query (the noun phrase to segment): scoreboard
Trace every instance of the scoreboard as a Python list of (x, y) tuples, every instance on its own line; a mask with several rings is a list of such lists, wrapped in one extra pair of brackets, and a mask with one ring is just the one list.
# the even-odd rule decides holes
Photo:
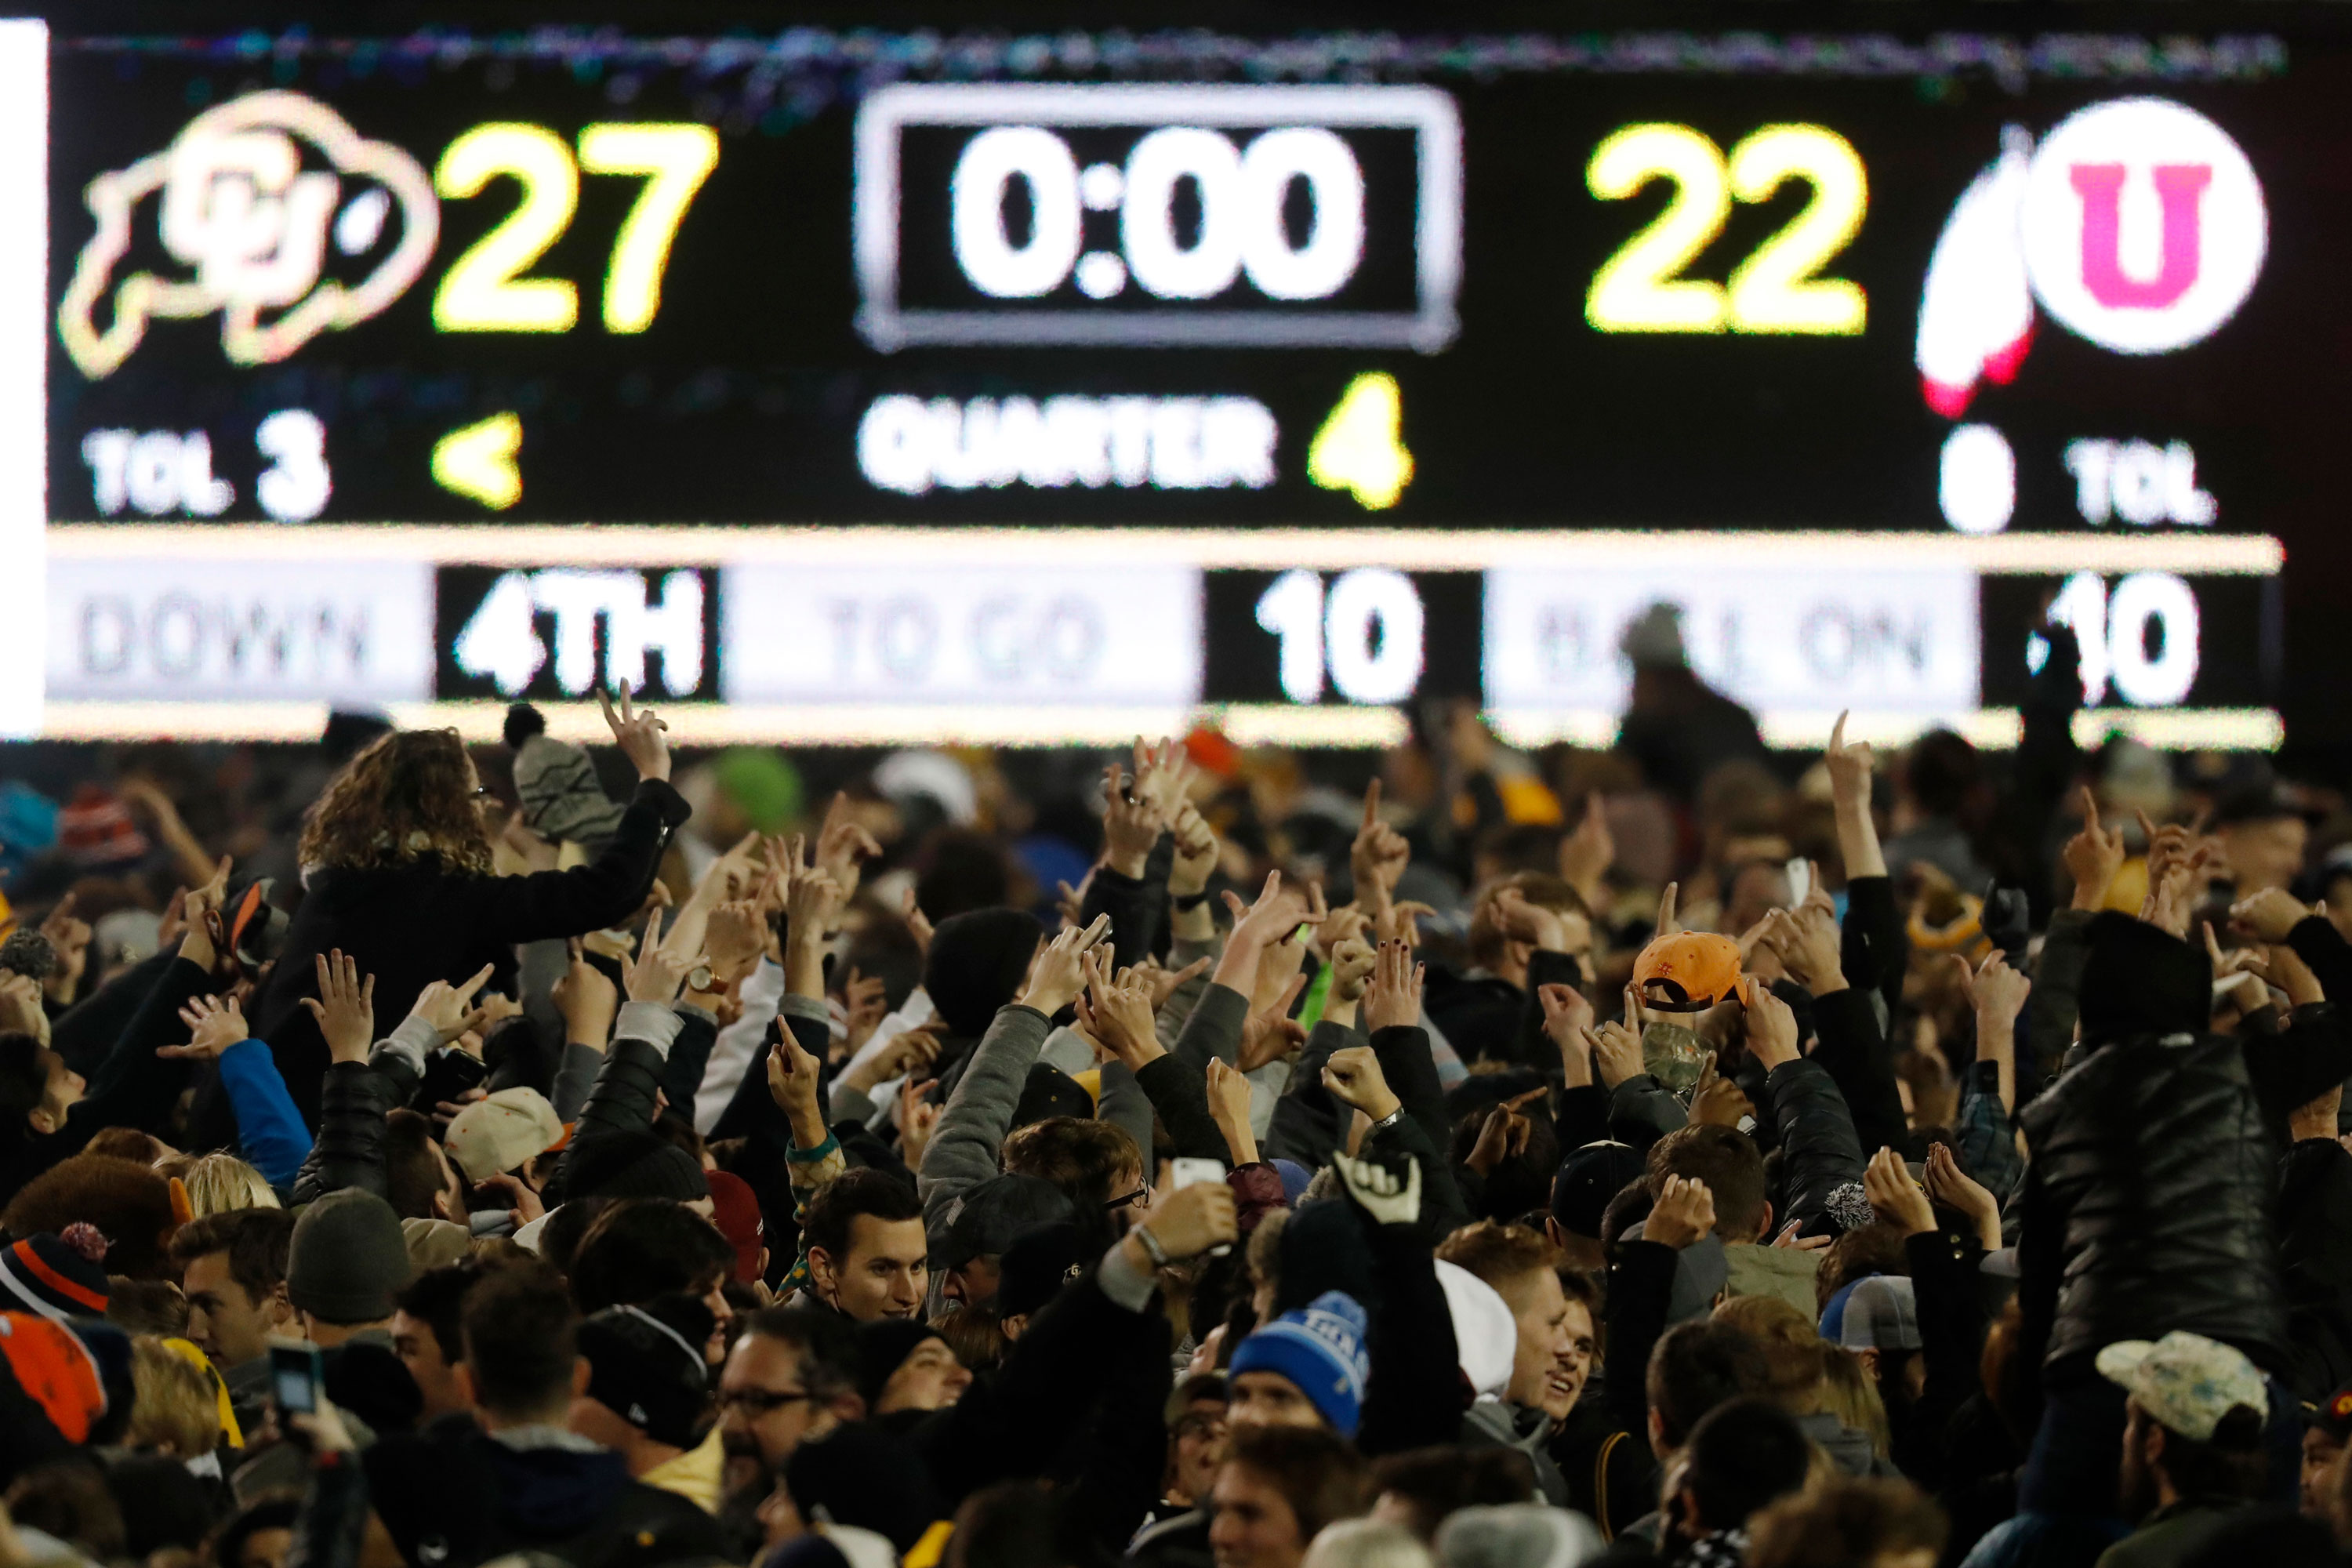
[(331, 702), (493, 733), (501, 703), (637, 684), (688, 741), (1104, 741), (1213, 714), (1241, 740), (1386, 744), (1421, 698), (1472, 696), (1510, 740), (1607, 742), (1629, 683), (1618, 639), (1654, 604), (1677, 605), (1691, 662), (1789, 744), (1818, 744), (1840, 709), (1885, 740), (1944, 722), (2003, 745), (2053, 624), (2083, 643), (2086, 742), (2115, 730), (2170, 745), (2275, 745), (2295, 582), (2340, 550), (2326, 490), (2352, 397), (2325, 355), (2347, 342), (2345, 47), (2244, 25), (2045, 36), (1988, 32), (1772, 33), (1729, 6), (1715, 31), (1227, 34), (1181, 22), (1113, 30), (826, 27), (757, 10), (700, 31), (660, 22), (373, 28), (355, 6), (291, 27), (218, 9), (133, 5), (0, 23), (0, 395), (26, 462), (0, 474), (1, 582), (28, 675), (0, 703), (12, 733), (309, 736)]

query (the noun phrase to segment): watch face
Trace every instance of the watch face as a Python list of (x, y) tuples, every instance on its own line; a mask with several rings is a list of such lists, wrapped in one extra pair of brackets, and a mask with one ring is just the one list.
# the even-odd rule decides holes
[(688, 975), (688, 989), (697, 992), (709, 992), (713, 981), (713, 973), (708, 964), (698, 967)]

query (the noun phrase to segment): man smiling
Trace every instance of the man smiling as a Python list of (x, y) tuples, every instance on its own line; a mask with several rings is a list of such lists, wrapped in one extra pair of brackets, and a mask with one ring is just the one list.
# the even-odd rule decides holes
[(1509, 1310), (1517, 1331), (1511, 1370), (1501, 1401), (1475, 1404), (1465, 1426), (1465, 1440), (1500, 1443), (1528, 1452), (1548, 1501), (1562, 1507), (1569, 1503), (1567, 1485), (1544, 1446), (1575, 1405), (1591, 1372), (1596, 1336), (1589, 1303), (1564, 1292), (1558, 1271), (1558, 1251), (1547, 1238), (1533, 1229), (1486, 1220), (1454, 1232), (1438, 1248), (1437, 1256), (1488, 1284)]

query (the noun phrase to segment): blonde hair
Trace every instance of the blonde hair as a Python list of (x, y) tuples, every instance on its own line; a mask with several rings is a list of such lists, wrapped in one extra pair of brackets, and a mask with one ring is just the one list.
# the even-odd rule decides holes
[(1823, 1409), (1836, 1415), (1843, 1426), (1867, 1434), (1874, 1455), (1883, 1459), (1891, 1452), (1891, 1428), (1884, 1402), (1875, 1384), (1863, 1365), (1858, 1356), (1835, 1346), (1824, 1357)]
[(198, 1218), (241, 1209), (282, 1207), (279, 1199), (264, 1176), (255, 1167), (232, 1154), (215, 1152), (194, 1160), (182, 1177), (193, 1217)]
[(205, 1373), (169, 1348), (160, 1337), (141, 1334), (131, 1340), (134, 1402), (123, 1442), (133, 1450), (161, 1450), (185, 1461), (214, 1452), (222, 1435), (215, 1392)]

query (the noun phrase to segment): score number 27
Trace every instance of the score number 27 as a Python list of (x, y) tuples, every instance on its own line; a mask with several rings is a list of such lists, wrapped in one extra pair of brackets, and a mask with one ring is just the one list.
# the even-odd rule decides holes
[[(1607, 332), (1665, 331), (1850, 335), (1863, 332), (1867, 307), (1863, 289), (1852, 281), (1818, 275), (1857, 233), (1868, 202), (1864, 165), (1849, 142), (1824, 126), (1770, 124), (1742, 139), (1727, 156), (1710, 139), (1686, 125), (1649, 123), (1623, 127), (1599, 144), (1587, 168), (1587, 185), (1597, 198), (1622, 201), (1660, 177), (1674, 183), (1674, 197), (1659, 216), (1619, 249), (1596, 273), (1588, 294), (1587, 317), (1593, 329)], [(1808, 181), (1814, 193), (1807, 205), (1734, 268), (1724, 284), (1678, 276), (1723, 231), (1734, 201), (1764, 203), (1791, 178)]]
[(498, 122), (476, 125), (449, 144), (435, 171), (436, 192), (445, 199), (474, 197), (498, 174), (512, 175), (523, 188), (520, 205), (452, 264), (434, 299), (433, 314), (438, 331), (565, 332), (578, 321), (578, 289), (570, 279), (522, 277), (563, 234), (578, 207), (580, 173), (642, 177), (647, 183), (620, 227), (604, 281), (602, 316), (608, 331), (631, 334), (646, 330), (659, 306), (661, 278), (685, 211), (718, 161), (719, 141), (709, 126), (693, 123), (598, 122), (581, 131), (577, 161), (569, 146), (547, 128), (527, 123)]

